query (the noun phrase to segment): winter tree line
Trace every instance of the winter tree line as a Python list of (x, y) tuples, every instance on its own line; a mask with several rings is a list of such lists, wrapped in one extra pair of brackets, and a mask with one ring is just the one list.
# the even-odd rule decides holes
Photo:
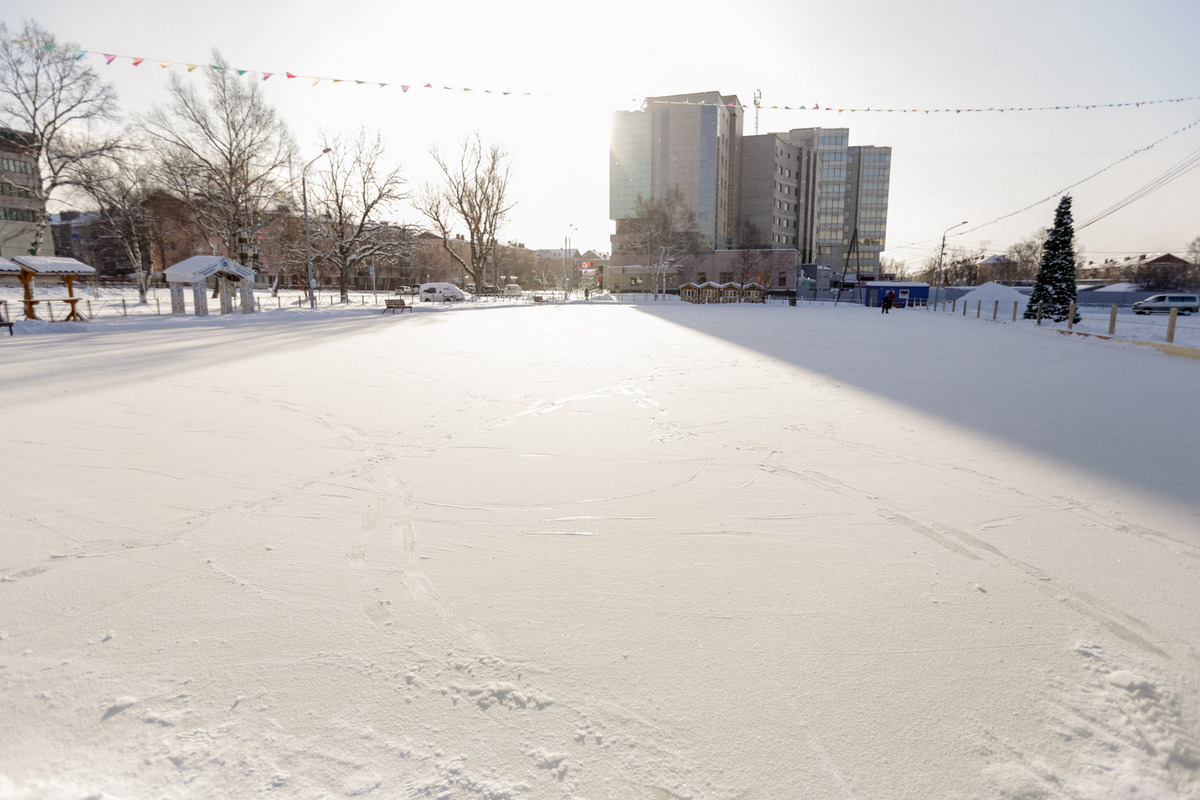
[[(165, 267), (196, 252), (211, 250), (256, 267), (264, 230), (270, 234), (272, 253), (270, 268), (277, 290), (281, 281), (307, 280), (308, 246), (319, 274), (336, 283), (345, 302), (354, 275), (411, 259), (423, 231), (416, 226), (392, 221), (406, 201), (424, 216), (440, 253), (427, 255), (483, 284), (487, 264), (496, 262), (499, 234), (513, 205), (509, 194), (510, 158), (501, 145), (484, 143), (477, 133), (452, 154), (431, 151), (442, 180), (413, 192), (399, 164), (389, 161), (384, 136), (361, 129), (350, 135), (323, 132), (319, 155), (302, 154), (290, 130), (254, 81), (243, 80), (217, 51), (200, 87), (171, 73), (165, 100), (146, 113), (122, 117), (114, 88), (75, 56), (75, 45), (62, 43), (34, 20), (17, 32), (0, 23), (0, 125), (12, 132), (6, 138), (36, 157), (39, 175), (32, 185), (8, 186), (40, 202), (32, 251), (45, 254), (50, 201), (95, 212), (99, 234), (129, 262), (144, 300), (155, 260)], [(171, 251), (180, 241), (192, 244), (177, 256)], [(466, 236), (456, 240), (453, 231), (466, 228)]]

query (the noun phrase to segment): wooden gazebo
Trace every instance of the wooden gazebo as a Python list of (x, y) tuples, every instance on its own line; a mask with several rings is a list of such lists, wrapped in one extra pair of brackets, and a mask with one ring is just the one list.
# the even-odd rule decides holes
[[(19, 279), (22, 283), (24, 294), (22, 302), (26, 319), (35, 320), (39, 319), (36, 306), (41, 303), (62, 302), (68, 305), (68, 312), (63, 321), (81, 321), (85, 318), (78, 312), (77, 304), (81, 298), (75, 297), (73, 291), (74, 280), (79, 276), (92, 276), (96, 274), (96, 269), (73, 258), (54, 256), (15, 256), (12, 260), (19, 268)], [(36, 299), (35, 294), (35, 280), (40, 277), (53, 277), (60, 278), (66, 286), (67, 297)]]

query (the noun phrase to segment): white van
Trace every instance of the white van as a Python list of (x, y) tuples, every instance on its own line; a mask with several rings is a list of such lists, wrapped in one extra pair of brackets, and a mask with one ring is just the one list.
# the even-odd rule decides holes
[(422, 302), (459, 302), (465, 299), (464, 293), (459, 287), (449, 283), (425, 283), (420, 285), (418, 294)]
[(523, 292), (522, 287), (518, 284), (512, 283), (504, 285), (504, 295), (507, 297), (523, 297)]
[(1200, 295), (1194, 294), (1172, 294), (1155, 295), (1144, 300), (1133, 303), (1132, 307), (1135, 314), (1148, 314), (1156, 312), (1168, 313), (1173, 309), (1178, 309), (1179, 314), (1186, 315), (1200, 310)]

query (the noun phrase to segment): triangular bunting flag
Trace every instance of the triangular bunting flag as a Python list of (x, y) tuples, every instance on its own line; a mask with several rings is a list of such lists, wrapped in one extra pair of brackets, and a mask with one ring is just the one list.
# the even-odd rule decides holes
[(263, 73), (263, 77), (262, 80), (266, 81), (270, 77), (271, 77), (273, 73)]
[(428, 83), (426, 84), (425, 84), (423, 88), (433, 88), (432, 85), (433, 84)]
[(75, 50), (75, 60), (77, 61), (81, 59), (86, 53), (86, 51), (80, 50)]
[(401, 85), (402, 91), (403, 93), (407, 93), (407, 91), (412, 87), (409, 85)]
[(135, 66), (139, 66), (145, 60), (142, 58), (134, 58), (131, 63)]
[(315, 86), (319, 83), (321, 79), (320, 78), (316, 78), (315, 80), (314, 78), (312, 85)]
[(219, 71), (224, 69), (224, 67), (220, 65), (210, 65), (211, 69)]
[(364, 81), (358, 80), (356, 80), (356, 85), (363, 85), (364, 83)]
[(189, 64), (187, 67), (187, 71), (190, 72), (194, 71), (197, 67), (199, 65)]
[(290, 79), (293, 79), (297, 77), (297, 76), (289, 72), (285, 72), (286, 77)]
[(246, 74), (247, 70), (243, 69), (239, 69), (238, 68), (237, 73), (240, 77)]
[(167, 68), (171, 66), (173, 62), (160, 62), (159, 66), (162, 68)]
[(106, 59), (106, 63), (110, 65), (117, 56), (113, 55), (105, 54), (104, 57)]

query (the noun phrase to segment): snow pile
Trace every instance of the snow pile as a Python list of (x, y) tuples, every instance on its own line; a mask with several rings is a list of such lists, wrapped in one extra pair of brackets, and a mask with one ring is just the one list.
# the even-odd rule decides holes
[(971, 306), (981, 301), (986, 305), (999, 301), (1002, 307), (1011, 307), (1012, 302), (1020, 302), (1022, 310), (1030, 297), (1014, 288), (993, 282), (987, 282), (971, 290), (960, 298), (960, 302), (964, 302)]
[(701, 305), (533, 304), (393, 315), (348, 310), (94, 324), (64, 335), (0, 337), (0, 448), (6, 463), (0, 537), (0, 798), (279, 797), (734, 800), (738, 798), (1195, 798), (1200, 792), (1200, 718), (1196, 568), (1200, 554), (1200, 460), (1191, 431), (1200, 362), (1129, 346), (914, 309), (886, 315), (856, 305)]

